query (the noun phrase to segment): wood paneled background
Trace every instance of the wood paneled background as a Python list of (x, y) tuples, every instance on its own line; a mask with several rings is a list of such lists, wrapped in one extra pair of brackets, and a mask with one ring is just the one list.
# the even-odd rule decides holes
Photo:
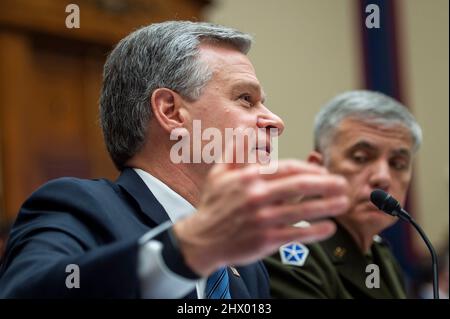
[[(164, 20), (201, 20), (204, 7), (210, 2), (203, 0), (80, 0), (76, 1), (54, 0), (1, 0), (0, 5), (0, 221), (7, 224), (13, 221), (22, 203), (37, 187), (50, 179), (62, 176), (74, 176), (84, 178), (106, 177), (114, 179), (118, 174), (107, 154), (98, 123), (98, 102), (102, 76), (102, 67), (108, 53), (117, 41), (140, 26)], [(68, 29), (65, 25), (67, 14), (64, 9), (70, 3), (76, 3), (80, 9), (80, 29)]]

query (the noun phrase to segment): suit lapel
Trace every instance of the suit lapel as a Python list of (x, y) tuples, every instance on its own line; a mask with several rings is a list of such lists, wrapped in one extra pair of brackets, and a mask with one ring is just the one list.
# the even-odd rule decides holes
[(140, 209), (148, 219), (150, 219), (152, 224), (157, 225), (161, 224), (166, 221), (170, 220), (169, 217), (164, 209), (144, 182), (135, 171), (131, 168), (125, 168), (122, 173), (116, 182), (127, 194), (131, 196)]
[(250, 293), (244, 281), (241, 276), (236, 276), (230, 268), (231, 267), (227, 267), (228, 277), (229, 275), (230, 289), (230, 294), (233, 300), (234, 299), (250, 299), (251, 297)]
[[(167, 221), (170, 219), (167, 213), (141, 178), (132, 168), (125, 168), (115, 183), (124, 190), (135, 202), (146, 219), (148, 224), (152, 224), (154, 227)], [(197, 292), (195, 288), (188, 295), (183, 298), (187, 299), (197, 299)]]

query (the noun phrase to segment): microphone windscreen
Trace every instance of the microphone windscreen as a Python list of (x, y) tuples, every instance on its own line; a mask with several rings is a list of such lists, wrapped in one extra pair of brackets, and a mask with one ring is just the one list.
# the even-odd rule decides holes
[(371, 201), (376, 207), (385, 212), (389, 214), (392, 214), (396, 209), (400, 208), (400, 206), (397, 200), (384, 191), (380, 189), (373, 190), (370, 196)]

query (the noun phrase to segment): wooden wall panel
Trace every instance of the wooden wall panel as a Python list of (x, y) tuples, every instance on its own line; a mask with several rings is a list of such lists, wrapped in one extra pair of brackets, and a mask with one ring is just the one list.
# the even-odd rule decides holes
[(6, 32), (0, 32), (0, 93), (1, 119), (1, 131), (3, 184), (5, 214), (8, 219), (12, 218), (17, 210), (19, 202), (23, 201), (25, 193), (29, 191), (30, 187), (27, 179), (17, 175), (20, 173), (26, 175), (29, 170), (27, 162), (30, 157), (30, 150), (23, 145), (27, 142), (27, 137), (23, 129), (22, 119), (27, 115), (24, 112), (29, 101), (25, 89), (31, 87), (29, 73), (30, 67), (30, 54), (29, 39), (23, 35)]
[(36, 188), (48, 180), (62, 176), (74, 176), (84, 178), (106, 177), (114, 180), (118, 175), (106, 151), (98, 123), (98, 102), (102, 78), (102, 70), (107, 54), (118, 40), (139, 26), (169, 19), (200, 19), (201, 9), (208, 1), (196, 0), (80, 0), (76, 2), (80, 6), (81, 29), (66, 29), (65, 24), (65, 6), (73, 1), (59, 0), (1, 0), (0, 5), (0, 221), (13, 221), (21, 204)]
[[(97, 43), (110, 44), (116, 42), (135, 28), (154, 22), (169, 20), (198, 20), (201, 16), (201, 9), (211, 1), (207, 0), (79, 0), (75, 1), (69, 0), (1, 0), (0, 5), (0, 24), (28, 29), (33, 31), (38, 30), (50, 34), (76, 39), (80, 39)], [(66, 6), (74, 2), (79, 6), (81, 15), (81, 27), (77, 29), (69, 29), (65, 28)]]

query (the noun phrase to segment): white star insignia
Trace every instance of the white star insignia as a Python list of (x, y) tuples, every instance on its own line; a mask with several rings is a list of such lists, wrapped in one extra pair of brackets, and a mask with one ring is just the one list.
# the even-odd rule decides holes
[(291, 242), (280, 247), (279, 251), (282, 263), (285, 264), (299, 266), (303, 266), (309, 254), (309, 249), (304, 245), (298, 242)]

